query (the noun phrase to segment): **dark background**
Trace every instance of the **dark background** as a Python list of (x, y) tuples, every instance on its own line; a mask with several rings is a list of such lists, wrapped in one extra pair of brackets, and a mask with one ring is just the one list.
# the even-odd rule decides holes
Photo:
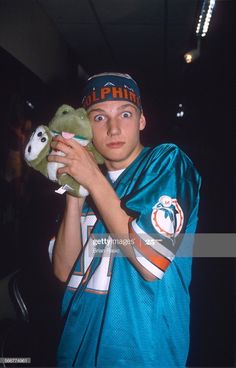
[[(221, 1), (218, 5), (218, 18), (214, 18), (216, 33), (211, 33), (202, 41), (200, 58), (190, 65), (181, 63), (174, 86), (164, 76), (157, 93), (152, 78), (153, 70), (146, 70), (141, 73), (136, 70), (132, 71), (111, 62), (110, 70), (130, 72), (140, 83), (143, 105), (148, 124), (143, 136), (143, 144), (154, 145), (165, 142), (173, 142), (180, 146), (193, 160), (202, 177), (201, 197), (198, 233), (234, 233), (236, 224), (235, 215), (236, 202), (235, 197), (235, 130), (233, 123), (235, 108), (235, 58), (234, 50), (235, 40), (233, 13), (234, 7), (232, 1)], [(47, 255), (48, 240), (55, 234), (64, 204), (64, 197), (59, 197), (54, 192), (54, 185), (25, 166), (24, 171), (24, 189), (20, 197), (13, 186), (6, 183), (1, 176), (1, 224), (0, 277), (2, 278), (19, 268), (23, 270), (21, 278), (23, 292), (30, 310), (34, 330), (42, 340), (54, 342), (50, 345), (51, 350), (56, 345), (58, 317), (58, 306), (63, 287), (54, 278)], [(225, 258), (193, 259), (193, 276), (191, 288), (192, 303), (191, 332), (191, 346), (189, 358), (189, 366), (235, 366), (235, 259)], [(1, 169), (5, 165), (7, 148), (11, 143), (8, 129), (10, 122), (20, 116), (31, 119), (34, 127), (43, 122), (47, 123), (60, 104), (68, 103), (78, 107), (83, 83), (76, 76), (77, 55), (71, 49), (71, 74), (66, 81), (57, 81), (45, 84), (11, 55), (1, 48), (0, 53), (1, 67), (0, 71), (1, 85), (0, 93), (1, 131), (2, 142), (1, 149)], [(179, 103), (184, 105), (184, 117), (180, 120), (176, 115)], [(50, 363), (54, 361), (50, 350), (44, 359)], [(33, 110), (25, 103), (28, 99), (35, 105)], [(97, 70), (95, 66), (89, 68), (91, 73), (104, 70)]]

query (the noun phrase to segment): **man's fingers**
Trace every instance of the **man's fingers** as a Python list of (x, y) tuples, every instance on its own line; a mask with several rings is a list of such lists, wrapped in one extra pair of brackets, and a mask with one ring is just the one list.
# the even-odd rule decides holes
[(63, 167), (58, 169), (57, 172), (57, 177), (63, 174), (69, 174), (69, 168), (66, 166)]
[(82, 145), (73, 139), (66, 139), (61, 136), (58, 135), (58, 136), (53, 137), (51, 144), (51, 146), (52, 148), (63, 152), (66, 154), (70, 153), (72, 148), (76, 152), (80, 152), (86, 148), (82, 146)]
[(56, 162), (61, 163), (65, 165), (67, 165), (70, 161), (66, 156), (56, 155), (50, 154), (47, 156), (47, 160), (50, 162)]
[(51, 143), (51, 147), (59, 150), (59, 148), (68, 147), (72, 147), (66, 142), (64, 142), (60, 140), (53, 140)]

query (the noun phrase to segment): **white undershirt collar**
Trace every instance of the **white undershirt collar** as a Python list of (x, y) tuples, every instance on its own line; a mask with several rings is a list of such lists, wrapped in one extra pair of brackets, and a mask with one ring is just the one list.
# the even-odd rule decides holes
[(108, 174), (112, 182), (115, 182), (121, 174), (125, 169), (125, 168), (123, 169), (111, 171), (108, 171)]

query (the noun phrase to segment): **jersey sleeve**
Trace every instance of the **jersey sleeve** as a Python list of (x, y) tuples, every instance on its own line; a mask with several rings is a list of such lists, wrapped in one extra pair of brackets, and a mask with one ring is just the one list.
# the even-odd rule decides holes
[(123, 198), (122, 203), (127, 212), (132, 213), (129, 224), (129, 231), (137, 260), (150, 272), (157, 278), (161, 279), (164, 273), (174, 258), (177, 251), (181, 243), (183, 233), (188, 232), (193, 232), (197, 223), (197, 211), (199, 199), (200, 178), (190, 159), (175, 145), (166, 145), (166, 148), (160, 156), (154, 149), (149, 160), (138, 178), (137, 183), (131, 194)]

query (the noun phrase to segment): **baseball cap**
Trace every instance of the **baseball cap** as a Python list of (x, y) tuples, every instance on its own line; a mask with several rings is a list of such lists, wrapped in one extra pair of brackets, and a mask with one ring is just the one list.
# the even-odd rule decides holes
[(128, 74), (108, 72), (92, 75), (88, 80), (83, 92), (82, 105), (86, 110), (94, 104), (106, 101), (113, 100), (123, 100), (128, 101), (132, 103), (142, 110), (142, 108), (139, 88), (135, 80)]

